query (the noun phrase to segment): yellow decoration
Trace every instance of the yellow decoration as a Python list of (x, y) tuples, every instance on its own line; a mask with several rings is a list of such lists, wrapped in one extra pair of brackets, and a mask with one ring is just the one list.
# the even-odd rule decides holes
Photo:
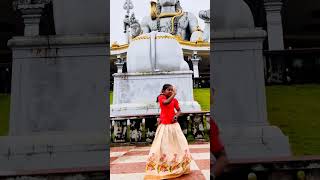
[(167, 35), (162, 35), (164, 36), (156, 36), (156, 39), (177, 39), (175, 37)]
[(149, 39), (151, 38), (148, 36), (138, 36), (134, 38), (133, 37), (132, 41), (140, 40)]
[(115, 48), (120, 46), (119, 45), (116, 40), (115, 42), (113, 42), (111, 47), (113, 48), (114, 46)]
[(123, 44), (125, 45), (111, 46), (111, 50), (121, 50), (126, 49), (130, 46), (127, 44)]
[[(190, 46), (195, 47), (210, 47), (210, 43), (208, 42), (204, 42), (202, 38), (203, 37), (199, 37), (196, 42), (187, 41), (183, 40), (180, 36), (176, 35), (175, 36), (167, 35), (164, 35), (160, 36), (156, 36), (156, 39), (173, 39), (177, 40), (180, 45)], [(111, 47), (111, 50), (121, 50), (126, 49), (130, 46), (127, 44), (120, 45), (116, 42), (114, 42)], [(132, 40), (132, 41), (143, 40), (150, 39), (150, 37), (148, 36), (139, 36), (133, 39)]]
[(199, 38), (195, 41), (198, 42), (203, 42), (203, 38), (201, 37), (197, 37)]
[(161, 13), (161, 14), (157, 16), (157, 18), (170, 17), (179, 16), (183, 14), (183, 12), (180, 8), (177, 12), (173, 13)]

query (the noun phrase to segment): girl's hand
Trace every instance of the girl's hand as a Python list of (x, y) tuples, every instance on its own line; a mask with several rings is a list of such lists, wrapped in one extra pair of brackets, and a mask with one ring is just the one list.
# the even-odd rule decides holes
[(172, 119), (172, 123), (176, 123), (177, 121), (177, 116), (174, 116), (173, 121)]
[(173, 86), (173, 92), (175, 96), (177, 93), (177, 91), (176, 86)]

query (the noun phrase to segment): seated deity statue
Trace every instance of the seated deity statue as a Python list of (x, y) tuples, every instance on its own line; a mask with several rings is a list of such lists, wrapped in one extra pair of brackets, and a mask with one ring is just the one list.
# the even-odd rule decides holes
[[(144, 17), (140, 23), (136, 20), (133, 13), (130, 19), (131, 28), (131, 32), (132, 38), (134, 38), (142, 34), (149, 33), (153, 31), (163, 32), (168, 33), (184, 40), (189, 41), (197, 41), (202, 40), (202, 31), (199, 26), (198, 21), (195, 15), (189, 12), (184, 12), (180, 4), (179, 0), (155, 0), (151, 2), (151, 15)], [(128, 22), (128, 19), (124, 20)]]

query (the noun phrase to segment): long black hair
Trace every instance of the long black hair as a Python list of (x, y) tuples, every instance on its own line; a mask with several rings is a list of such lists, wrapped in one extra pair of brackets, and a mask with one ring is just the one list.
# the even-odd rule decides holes
[(173, 85), (169, 84), (164, 84), (161, 91), (161, 94), (157, 96), (156, 101), (158, 104), (158, 97), (167, 89)]

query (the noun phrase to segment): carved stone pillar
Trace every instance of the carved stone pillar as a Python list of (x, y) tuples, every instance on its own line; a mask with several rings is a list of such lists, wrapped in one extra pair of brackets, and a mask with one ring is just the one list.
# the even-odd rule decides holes
[(13, 6), (15, 10), (19, 10), (22, 14), (22, 18), (24, 19), (25, 28), (24, 31), (24, 35), (27, 36), (35, 36), (39, 35), (39, 27), (40, 21), (42, 14), (44, 8), (46, 4), (47, 4), (51, 1), (49, 0), (17, 0), (13, 2)]
[(115, 63), (117, 67), (117, 73), (123, 73), (124, 59), (122, 59), (120, 55), (119, 57), (118, 55), (117, 60)]
[(199, 76), (199, 70), (198, 66), (200, 59), (201, 58), (197, 55), (197, 51), (194, 51), (191, 59), (193, 66), (193, 68), (194, 78), (198, 78)]
[(283, 34), (282, 21), (281, 12), (282, 4), (281, 0), (264, 0), (264, 2), (266, 13), (267, 24), (268, 38), (269, 50), (283, 50), (284, 46), (283, 41)]

